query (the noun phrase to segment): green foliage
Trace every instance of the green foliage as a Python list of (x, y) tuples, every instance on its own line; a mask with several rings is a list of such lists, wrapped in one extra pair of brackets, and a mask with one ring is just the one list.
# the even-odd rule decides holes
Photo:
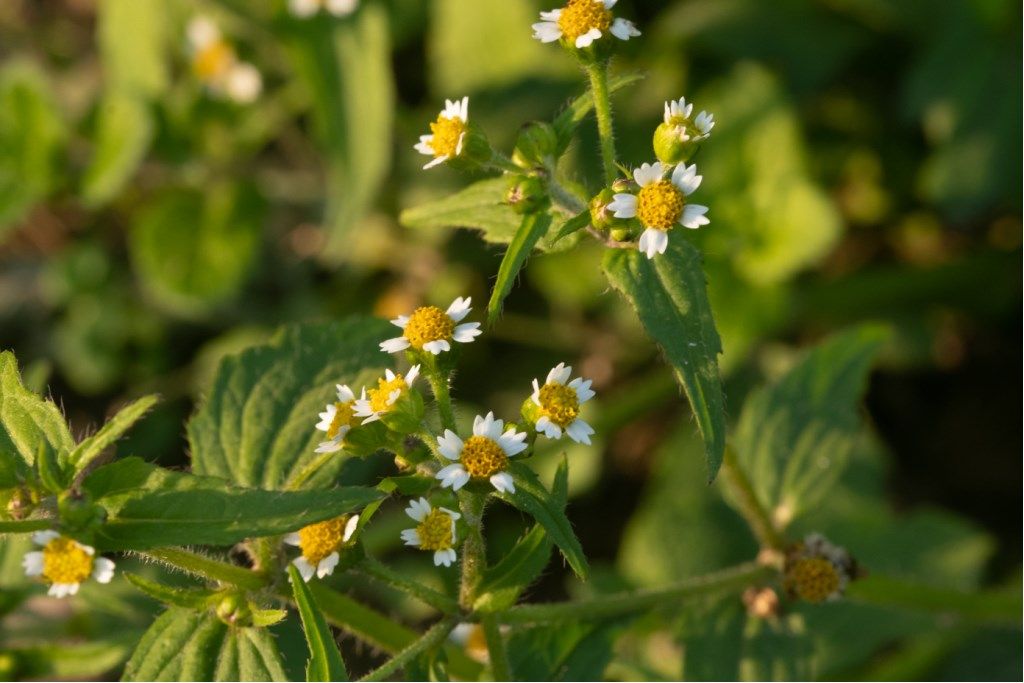
[(80, 442), (70, 454), (68, 458), (69, 463), (78, 471), (82, 471), (106, 449), (113, 444), (154, 406), (158, 400), (157, 395), (150, 395), (139, 399), (126, 406), (122, 409), (96, 433)]
[(94, 144), (93, 156), (83, 178), (81, 191), (83, 199), (90, 206), (102, 205), (117, 195), (131, 178), (143, 160), (154, 135), (154, 126), (148, 104), (137, 94), (115, 90), (108, 93), (98, 106), (93, 136)]
[(534, 627), (513, 633), (509, 641), (510, 661), (516, 680), (531, 681), (567, 681), (602, 680), (605, 667), (612, 659), (612, 646), (618, 626), (605, 624), (597, 625), (577, 623), (568, 621), (555, 625)]
[(311, 592), (294, 566), (290, 566), (288, 572), (295, 600), (302, 622), (309, 651), (309, 658), (306, 671), (306, 681), (348, 681), (347, 671), (333, 635)]
[(400, 216), (401, 223), (407, 227), (419, 229), (442, 229), (454, 226), (479, 230), (483, 239), (489, 242), (504, 244), (512, 242), (522, 220), (505, 202), (505, 195), (508, 188), (507, 180), (500, 178), (491, 178), (473, 183), (464, 189), (439, 200), (432, 201), (403, 211)]
[(474, 605), (475, 609), (483, 611), (501, 611), (513, 605), (521, 594), (540, 574), (548, 563), (553, 544), (541, 524), (532, 527), (499, 562), (485, 571), (478, 589), (480, 596)]
[(546, 213), (532, 213), (523, 217), (522, 222), (503, 257), (487, 308), (488, 323), (493, 325), (500, 315), (503, 301), (511, 290), (515, 280), (537, 242), (547, 233), (551, 223), (551, 217)]

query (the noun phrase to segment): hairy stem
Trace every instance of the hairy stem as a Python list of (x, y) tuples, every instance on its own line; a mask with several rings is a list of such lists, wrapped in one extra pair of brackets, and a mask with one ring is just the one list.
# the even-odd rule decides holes
[(451, 597), (405, 577), (373, 558), (367, 557), (357, 566), (360, 572), (375, 580), (389, 585), (414, 597), (446, 614), (453, 614), (459, 610), (457, 601)]
[(267, 585), (267, 579), (254, 571), (182, 549), (166, 547), (153, 549), (140, 554), (189, 574), (224, 583), (229, 583), (242, 588), (253, 590), (257, 590)]
[(438, 407), (442, 428), (456, 431), (455, 418), (450, 394), (449, 377), (439, 369), (436, 356), (425, 351), (423, 355), (426, 368), (426, 376)]
[(500, 631), (499, 625), (494, 615), (484, 615), (481, 620), (481, 625), (483, 629), (490, 659), (492, 678), (497, 681), (512, 681), (513, 679), (503, 636)]
[(387, 680), (407, 665), (420, 654), (441, 645), (447, 636), (453, 629), (456, 624), (456, 619), (449, 617), (439, 622), (429, 629), (418, 639), (399, 652), (390, 660), (380, 667), (361, 679), (361, 681), (382, 681)]
[(616, 157), (610, 99), (607, 78), (607, 62), (603, 62), (589, 64), (586, 68), (590, 83), (590, 87), (594, 103), (599, 137), (602, 162), (606, 184), (610, 186), (617, 176), (617, 172), (615, 163)]
[(785, 540), (776, 528), (767, 512), (758, 499), (749, 480), (737, 461), (735, 451), (727, 443), (720, 472), (721, 477), (732, 493), (740, 513), (747, 522), (762, 548), (783, 551), (786, 545)]
[(481, 574), (486, 566), (486, 546), (483, 539), (483, 514), (486, 502), (486, 495), (463, 490), (459, 492), (460, 505), (463, 519), (469, 530), (462, 546), (462, 571), (459, 600), (462, 607), (467, 610), (471, 610), (476, 599), (476, 590)]

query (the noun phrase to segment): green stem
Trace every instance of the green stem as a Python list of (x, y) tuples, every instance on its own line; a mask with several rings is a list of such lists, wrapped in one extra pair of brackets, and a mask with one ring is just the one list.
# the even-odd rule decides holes
[(492, 678), (496, 681), (512, 681), (513, 679), (504, 640), (497, 621), (494, 615), (484, 615), (481, 620), (481, 625), (483, 629), (490, 659)]
[(740, 513), (747, 522), (762, 548), (783, 551), (787, 543), (773, 523), (767, 511), (760, 503), (749, 480), (737, 461), (735, 453), (731, 446), (726, 444), (720, 475), (732, 492)]
[(149, 550), (141, 555), (158, 561), (187, 573), (220, 582), (232, 584), (241, 588), (256, 590), (263, 588), (268, 584), (265, 577), (248, 569), (224, 562), (182, 549), (168, 547)]
[(454, 413), (450, 394), (449, 377), (439, 369), (436, 357), (432, 354), (424, 353), (424, 364), (426, 368), (425, 374), (437, 404), (443, 429), (456, 430)]
[(574, 194), (555, 180), (552, 173), (552, 177), (548, 181), (548, 189), (555, 204), (570, 214), (578, 214), (587, 208), (586, 203), (581, 200)]
[(387, 680), (410, 663), (414, 659), (422, 653), (441, 645), (456, 625), (456, 618), (446, 618), (436, 624), (428, 630), (418, 639), (399, 652), (390, 660), (380, 667), (359, 680), (364, 681), (382, 681)]
[(520, 174), (525, 171), (518, 166), (508, 157), (498, 150), (492, 150), (492, 158), (488, 165), (493, 169), (516, 174)]
[(486, 566), (486, 547), (483, 537), (483, 514), (486, 502), (485, 494), (472, 493), (463, 489), (459, 494), (462, 517), (469, 530), (462, 546), (462, 571), (459, 600), (462, 607), (467, 610), (471, 610), (476, 599), (476, 589), (482, 573)]
[(407, 578), (398, 573), (372, 557), (367, 557), (356, 567), (360, 572), (375, 580), (389, 585), (414, 597), (446, 614), (452, 614), (457, 612), (459, 608), (457, 601), (449, 596)]
[(681, 581), (663, 588), (612, 594), (579, 601), (516, 606), (497, 616), (502, 624), (528, 624), (552, 622), (567, 620), (582, 621), (608, 619), (662, 607), (693, 598), (704, 599), (710, 595), (741, 590), (751, 584), (769, 578), (775, 572), (771, 568), (755, 563), (747, 563), (717, 572)]
[(590, 83), (590, 87), (594, 103), (606, 186), (610, 186), (617, 176), (613, 123), (607, 78), (607, 62), (589, 63), (586, 68)]

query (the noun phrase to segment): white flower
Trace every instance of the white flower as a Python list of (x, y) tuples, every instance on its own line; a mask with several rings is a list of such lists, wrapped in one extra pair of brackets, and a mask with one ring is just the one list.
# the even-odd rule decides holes
[(687, 103), (684, 96), (677, 101), (669, 101), (665, 103), (663, 119), (664, 123), (672, 127), (674, 133), (678, 138), (680, 142), (695, 141), (700, 141), (708, 138), (715, 124), (713, 115), (701, 110), (693, 119), (691, 115), (694, 107), (692, 103)]
[(316, 424), (316, 429), (326, 432), (327, 440), (320, 443), (316, 449), (317, 453), (335, 452), (342, 448), (345, 437), (352, 427), (356, 426), (361, 422), (354, 413), (356, 398), (351, 389), (346, 385), (338, 384), (336, 388), (337, 392), (337, 401), (327, 405), (324, 412), (319, 413), (320, 421)]
[(633, 171), (634, 179), (640, 188), (637, 194), (617, 193), (607, 208), (618, 218), (638, 218), (645, 228), (637, 247), (650, 258), (665, 252), (668, 245), (668, 232), (677, 224), (693, 229), (709, 223), (706, 206), (687, 203), (686, 198), (700, 186), (703, 177), (696, 174), (696, 165), (677, 164), (671, 176), (671, 181), (662, 179), (667, 168), (661, 162), (650, 164), (645, 163)]
[(422, 154), (434, 157), (431, 161), (424, 165), (423, 169), (428, 169), (458, 156), (462, 153), (465, 139), (468, 129), (468, 97), (464, 97), (460, 100), (446, 100), (445, 109), (439, 113), (437, 120), (430, 124), (431, 134), (421, 136), (414, 149)]
[(420, 371), (420, 365), (413, 365), (404, 377), (389, 369), (385, 371), (385, 377), (378, 380), (378, 387), (370, 390), (363, 388), (360, 398), (354, 402), (354, 415), (363, 418), (362, 424), (366, 424), (380, 419), (381, 415), (389, 412), (395, 403), (413, 384), (417, 378)]
[(457, 491), (472, 478), (489, 480), (493, 487), (500, 492), (515, 492), (513, 477), (508, 471), (509, 458), (528, 448), (524, 442), (527, 435), (512, 428), (505, 431), (503, 420), (494, 418), (493, 411), (484, 416), (475, 416), (472, 435), (464, 443), (457, 434), (450, 430), (445, 430), (444, 436), (438, 437), (439, 450), (444, 457), (456, 462), (441, 469), (435, 476), (442, 482), (442, 487), (449, 487)]
[(380, 344), (382, 350), (389, 353), (398, 352), (407, 348), (422, 349), (435, 355), (451, 350), (450, 341), (465, 343), (472, 342), (477, 335), (481, 334), (480, 323), (475, 322), (459, 324), (470, 311), (471, 298), (456, 298), (446, 311), (434, 306), (418, 307), (410, 316), (400, 316), (390, 321), (403, 330), (402, 336), (390, 339)]
[(569, 0), (565, 7), (540, 13), (541, 21), (533, 24), (534, 38), (545, 43), (553, 42), (564, 38), (577, 48), (585, 48), (600, 38), (607, 32), (624, 41), (632, 37), (639, 36), (640, 32), (631, 21), (621, 18), (613, 18), (610, 10), (618, 0)]
[(302, 554), (292, 562), (306, 583), (315, 575), (320, 578), (330, 575), (340, 560), (339, 549), (351, 539), (358, 525), (359, 515), (347, 515), (306, 526), (296, 532), (286, 534), (282, 540), (287, 544), (299, 547)]
[(233, 47), (225, 40), (216, 24), (208, 18), (199, 16), (191, 20), (186, 30), (189, 47), (192, 57), (192, 65), (195, 75), (207, 88), (211, 94), (226, 97), (240, 104), (252, 103), (262, 91), (262, 78), (259, 71), (253, 65), (239, 60)]
[(569, 381), (572, 371), (571, 366), (560, 363), (548, 373), (545, 384), (541, 386), (537, 380), (533, 380), (533, 391), (531, 398), (540, 415), (536, 422), (536, 430), (551, 439), (558, 439), (565, 433), (575, 442), (589, 445), (594, 429), (579, 417), (581, 406), (595, 396), (595, 392), (590, 388), (592, 380), (585, 380), (581, 377)]
[(415, 528), (402, 530), (401, 537), (406, 545), (434, 552), (434, 566), (450, 566), (457, 558), (454, 547), (456, 540), (456, 520), (460, 518), (460, 514), (443, 507), (433, 508), (425, 498), (421, 497), (417, 500), (412, 500), (405, 513), (419, 524)]
[(81, 583), (91, 576), (99, 583), (105, 584), (110, 582), (114, 573), (115, 563), (109, 559), (95, 556), (95, 549), (63, 536), (55, 531), (50, 530), (37, 532), (32, 535), (33, 542), (44, 549), (26, 553), (21, 563), (28, 577), (40, 577), (50, 584), (48, 595), (60, 598), (76, 594)]
[(358, 0), (289, 0), (289, 9), (293, 16), (304, 19), (313, 16), (322, 9), (326, 9), (327, 12), (336, 17), (341, 17), (346, 16), (354, 12), (358, 5)]

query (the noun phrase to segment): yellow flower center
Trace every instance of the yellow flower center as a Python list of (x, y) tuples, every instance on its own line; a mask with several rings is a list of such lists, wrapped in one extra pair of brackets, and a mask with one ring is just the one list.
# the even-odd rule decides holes
[(416, 528), (420, 541), (420, 547), (425, 550), (435, 551), (440, 550), (446, 550), (452, 547), (454, 541), (452, 529), (452, 517), (440, 509), (433, 509), (425, 517)]
[(460, 150), (460, 142), (466, 130), (466, 123), (461, 118), (455, 117), (449, 118), (441, 115), (430, 126), (433, 137), (430, 144), (436, 158), (444, 156), (452, 158), (457, 156)]
[(445, 311), (435, 306), (428, 306), (415, 309), (404, 329), (404, 335), (414, 349), (422, 349), (425, 344), (432, 341), (451, 339), (455, 324)]
[(384, 378), (379, 379), (378, 388), (368, 390), (367, 394), (369, 399), (371, 409), (376, 413), (381, 413), (389, 411), (392, 405), (389, 401), (390, 395), (396, 390), (403, 392), (409, 387), (400, 373), (393, 379), (389, 381)]
[(540, 388), (539, 397), (543, 413), (554, 423), (563, 429), (573, 422), (578, 416), (580, 411), (579, 399), (575, 390), (565, 385), (554, 383), (549, 383)]
[(93, 567), (93, 557), (78, 544), (70, 539), (59, 537), (49, 542), (43, 549), (43, 577), (52, 584), (78, 584), (83, 582), (91, 575)]
[(475, 435), (465, 441), (460, 458), (461, 463), (472, 477), (479, 478), (487, 478), (505, 470), (508, 465), (508, 456), (497, 442), (487, 437)]
[(666, 231), (672, 228), (678, 221), (682, 214), (685, 202), (683, 193), (668, 180), (661, 180), (651, 183), (640, 189), (637, 198), (637, 216), (644, 226)]
[(200, 80), (207, 81), (213, 80), (227, 71), (234, 59), (234, 52), (231, 46), (223, 40), (216, 40), (201, 48), (194, 56), (192, 65), (195, 74)]
[(558, 23), (562, 33), (571, 43), (579, 37), (594, 28), (599, 29), (603, 34), (607, 33), (612, 21), (612, 13), (607, 9), (601, 0), (570, 0), (562, 10)]
[(840, 577), (836, 569), (830, 561), (820, 557), (798, 559), (789, 567), (786, 573), (786, 586), (794, 593), (803, 600), (813, 603), (819, 603), (824, 601), (838, 589), (840, 584)]
[(303, 556), (314, 566), (323, 559), (339, 549), (343, 543), (344, 531), (349, 516), (346, 515), (304, 527), (298, 532), (299, 540), (299, 546)]
[(362, 419), (354, 415), (354, 401), (349, 401), (345, 402), (335, 402), (334, 404), (336, 411), (333, 419), (327, 430), (327, 439), (333, 439), (336, 437), (343, 427), (347, 426), (351, 428), (359, 424)]

